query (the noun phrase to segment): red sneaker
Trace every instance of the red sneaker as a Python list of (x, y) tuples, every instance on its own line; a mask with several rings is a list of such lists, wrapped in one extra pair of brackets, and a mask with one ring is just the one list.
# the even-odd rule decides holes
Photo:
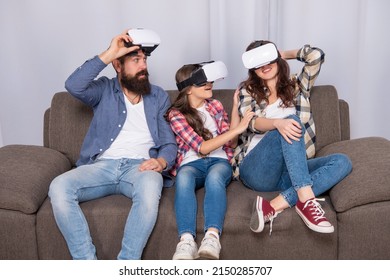
[(253, 210), (250, 222), (250, 229), (254, 232), (258, 233), (263, 231), (265, 223), (270, 222), (271, 222), (270, 231), (270, 235), (272, 231), (272, 224), (273, 220), (277, 215), (278, 214), (270, 204), (268, 201), (263, 198), (259, 196), (258, 195), (254, 204), (253, 209)]
[(303, 203), (298, 200), (298, 201), (295, 207), (296, 211), (308, 227), (312, 230), (321, 233), (330, 233), (334, 232), (334, 227), (327, 219), (324, 215), (325, 213), (321, 206), (317, 201), (324, 201), (325, 199), (312, 198)]

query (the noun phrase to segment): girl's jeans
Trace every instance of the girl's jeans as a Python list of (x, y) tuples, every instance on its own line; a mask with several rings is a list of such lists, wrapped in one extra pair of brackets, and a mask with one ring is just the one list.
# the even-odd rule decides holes
[(175, 203), (175, 210), (178, 229), (179, 237), (184, 233), (191, 233), (195, 238), (196, 234), (197, 200), (195, 193), (196, 190), (203, 187), (205, 188), (204, 207), (204, 212), (205, 222), (204, 229), (205, 231), (211, 227), (218, 229), (221, 234), (226, 210), (226, 188), (231, 179), (232, 173), (232, 168), (230, 164), (226, 159), (211, 157), (206, 157), (189, 163), (184, 165), (179, 168), (176, 178)]
[[(277, 129), (265, 133), (264, 137), (245, 157), (240, 165), (240, 178), (244, 185), (256, 191), (267, 192), (279, 191), (291, 208), (295, 205), (298, 199), (297, 192), (298, 189), (305, 186), (312, 186), (315, 197), (327, 191), (350, 173), (352, 169), (352, 165), (350, 160), (345, 154), (334, 154), (327, 156), (307, 160), (303, 136), (297, 141), (292, 140), (292, 144), (287, 143)], [(300, 122), (299, 118), (295, 116), (289, 116), (292, 118)], [(301, 134), (304, 135), (304, 130)]]
[(144, 248), (156, 221), (159, 203), (163, 182), (162, 175), (154, 171), (139, 171), (138, 167), (143, 160), (137, 159), (101, 159), (92, 164), (80, 166), (55, 178), (50, 185), (49, 194), (56, 222), (66, 241), (71, 254), (74, 259), (96, 259), (96, 251), (91, 238), (87, 222), (78, 203), (114, 194), (121, 194), (132, 199), (132, 206), (126, 222), (121, 250), (117, 259), (140, 259)]

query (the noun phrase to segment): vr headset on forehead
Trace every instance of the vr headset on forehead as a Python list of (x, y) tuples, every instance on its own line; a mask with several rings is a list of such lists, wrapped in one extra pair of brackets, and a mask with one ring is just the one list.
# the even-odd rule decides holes
[(181, 91), (185, 88), (189, 86), (203, 86), (207, 83), (212, 83), (223, 78), (227, 77), (228, 72), (225, 64), (221, 61), (211, 61), (207, 62), (203, 62), (198, 64), (192, 64), (199, 67), (193, 71), (188, 79), (182, 81), (176, 84), (179, 91)]
[(129, 29), (127, 34), (131, 37), (132, 41), (133, 42), (125, 42), (125, 46), (128, 47), (136, 46), (140, 46), (141, 50), (148, 56), (157, 48), (161, 41), (159, 35), (155, 32), (149, 29), (146, 29), (138, 28), (136, 29)]
[(269, 43), (262, 45), (250, 50), (243, 53), (242, 58), (243, 63), (245, 68), (250, 69), (256, 69), (269, 64), (276, 62), (279, 58), (280, 56), (278, 51), (276, 47), (273, 43)]

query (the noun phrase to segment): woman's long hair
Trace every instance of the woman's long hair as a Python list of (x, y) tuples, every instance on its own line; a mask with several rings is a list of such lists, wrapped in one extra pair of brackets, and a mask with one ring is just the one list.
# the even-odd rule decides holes
[[(171, 110), (175, 109), (182, 113), (186, 119), (188, 123), (194, 130), (197, 134), (201, 136), (204, 140), (208, 140), (213, 138), (212, 133), (208, 129), (204, 127), (203, 121), (196, 108), (191, 107), (188, 97), (188, 93), (189, 87), (185, 87), (187, 88), (182, 89), (174, 102), (167, 111), (166, 116), (167, 118)], [(175, 79), (177, 84), (189, 78), (192, 72), (202, 66), (195, 64), (193, 65), (185, 65), (179, 69), (176, 73)]]
[[(276, 88), (278, 97), (280, 97), (284, 106), (287, 107), (294, 105), (294, 100), (295, 80), (290, 79), (290, 69), (288, 64), (285, 60), (280, 57), (280, 54), (278, 50), (279, 57), (276, 62), (278, 67), (277, 80)], [(255, 74), (255, 69), (248, 69), (248, 79), (240, 83), (240, 88), (244, 88), (256, 101), (259, 105), (264, 99), (268, 104), (268, 89), (266, 85), (262, 79)], [(254, 41), (247, 47), (246, 51), (248, 51), (255, 48), (268, 43), (273, 43), (265, 40), (259, 41)]]

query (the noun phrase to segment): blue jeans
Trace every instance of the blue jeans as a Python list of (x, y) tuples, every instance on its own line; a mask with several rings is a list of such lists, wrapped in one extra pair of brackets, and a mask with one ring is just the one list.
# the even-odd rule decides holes
[(226, 159), (211, 157), (206, 157), (189, 163), (184, 165), (179, 168), (176, 178), (175, 203), (175, 210), (178, 229), (179, 237), (184, 233), (191, 233), (195, 238), (196, 234), (197, 200), (195, 193), (196, 190), (203, 187), (205, 188), (204, 207), (204, 216), (205, 222), (204, 231), (212, 227), (218, 229), (221, 234), (225, 216), (227, 202), (226, 193), (226, 189), (231, 179), (232, 173), (232, 168), (230, 164)]
[[(291, 208), (295, 205), (298, 199), (297, 192), (298, 189), (305, 186), (311, 186), (315, 196), (320, 195), (328, 190), (348, 175), (352, 169), (352, 164), (349, 158), (343, 154), (334, 154), (327, 156), (307, 160), (303, 132), (300, 141), (292, 141), (292, 144), (287, 143), (277, 129), (268, 132), (264, 137), (245, 157), (240, 165), (240, 178), (244, 185), (256, 191), (268, 192), (279, 191)], [(296, 116), (289, 117), (301, 122)]]
[(139, 171), (138, 167), (143, 160), (129, 159), (121, 159), (115, 160), (103, 159), (88, 165), (83, 165), (67, 172), (55, 178), (50, 185), (49, 194), (56, 222), (66, 241), (71, 254), (74, 259), (96, 259), (96, 250), (93, 244), (86, 219), (78, 203), (116, 194), (121, 194), (132, 199), (132, 207), (126, 222), (121, 250), (118, 255), (118, 259), (140, 259), (144, 248), (155, 224), (157, 218), (159, 201), (161, 194), (163, 182), (162, 175), (154, 171)]

